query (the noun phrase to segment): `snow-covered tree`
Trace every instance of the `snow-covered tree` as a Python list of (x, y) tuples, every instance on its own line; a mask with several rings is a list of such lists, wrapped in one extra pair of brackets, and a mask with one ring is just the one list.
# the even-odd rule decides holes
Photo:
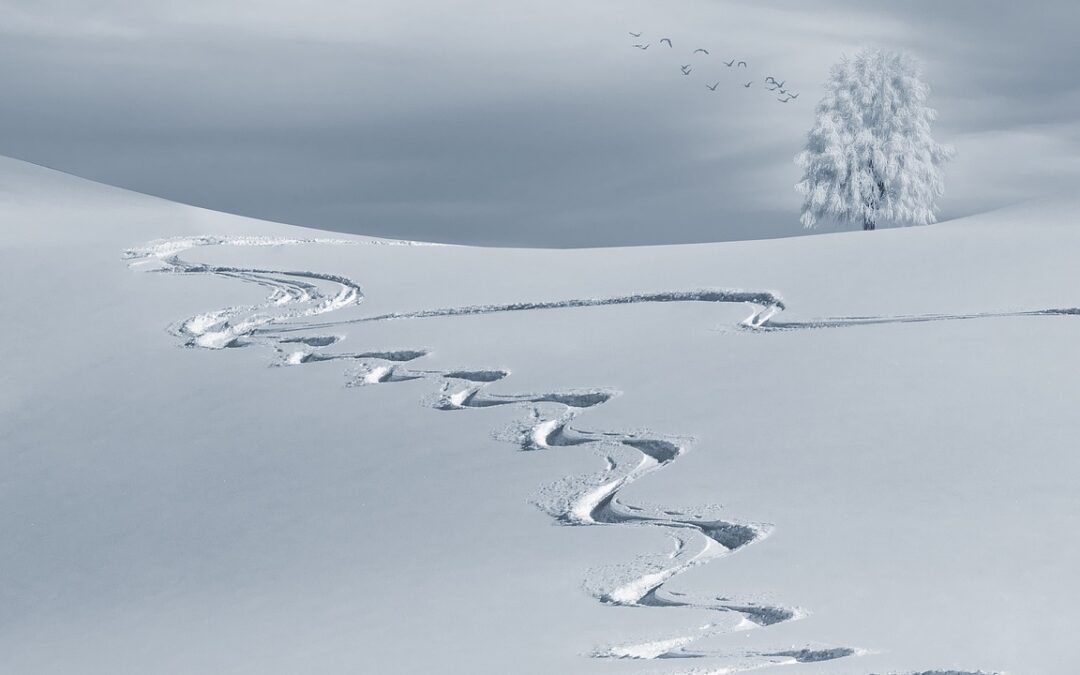
[(935, 223), (937, 208), (934, 201), (944, 192), (942, 166), (954, 153), (953, 148), (939, 144), (931, 136), (931, 126), (937, 112), (927, 106), (928, 86), (922, 81), (919, 64), (906, 54), (866, 48), (850, 59), (845, 57), (833, 67), (825, 96), (816, 108), (817, 119), (803, 151), (796, 156), (796, 162), (804, 171), (803, 179), (795, 188), (804, 195), (801, 221), (808, 229), (824, 218), (860, 223), (869, 231), (882, 222), (921, 224)]

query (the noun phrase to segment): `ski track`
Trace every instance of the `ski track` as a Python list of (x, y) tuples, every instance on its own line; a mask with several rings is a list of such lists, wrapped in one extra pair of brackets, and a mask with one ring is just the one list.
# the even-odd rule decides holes
[[(317, 351), (337, 344), (344, 336), (335, 334), (299, 335), (364, 322), (647, 303), (682, 302), (744, 303), (756, 308), (739, 326), (751, 331), (782, 331), (1002, 317), (1080, 315), (1080, 308), (989, 313), (830, 318), (796, 323), (770, 320), (786, 307), (777, 292), (705, 289), (632, 294), (612, 297), (465, 306), (385, 314), (331, 322), (314, 319), (364, 301), (360, 285), (341, 275), (212, 265), (185, 261), (179, 255), (194, 248), (210, 246), (373, 245), (426, 245), (421, 243), (371, 240), (204, 235), (157, 240), (122, 253), (129, 266), (160, 273), (209, 275), (261, 286), (269, 293), (261, 305), (239, 305), (202, 313), (173, 324), (168, 330), (189, 347), (219, 349), (263, 345), (276, 351), (280, 367), (338, 360), (357, 362), (347, 373), (347, 388), (413, 380), (431, 380), (439, 390), (427, 402), (432, 408), (449, 412), (512, 405), (529, 409), (528, 419), (499, 434), (525, 451), (575, 447), (590, 449), (604, 459), (605, 468), (597, 474), (567, 477), (541, 489), (534, 503), (564, 526), (649, 526), (668, 532), (675, 549), (664, 555), (643, 556), (629, 564), (590, 572), (584, 586), (604, 604), (656, 608), (692, 608), (720, 613), (726, 620), (704, 625), (691, 634), (598, 648), (592, 657), (627, 659), (715, 659), (722, 665), (688, 671), (702, 675), (739, 672), (777, 665), (823, 662), (868, 653), (854, 647), (832, 646), (778, 649), (774, 651), (694, 650), (690, 644), (705, 637), (770, 626), (803, 618), (808, 612), (799, 608), (719, 596), (694, 596), (666, 589), (665, 583), (686, 570), (739, 551), (768, 537), (772, 525), (718, 518), (703, 511), (649, 508), (623, 503), (619, 494), (629, 485), (675, 461), (689, 449), (691, 439), (642, 431), (589, 431), (571, 425), (582, 412), (610, 401), (621, 393), (605, 388), (510, 394), (488, 393), (485, 387), (510, 375), (506, 369), (418, 370), (404, 365), (429, 354), (423, 349), (330, 353)], [(978, 671), (934, 670), (910, 675), (992, 675)]]

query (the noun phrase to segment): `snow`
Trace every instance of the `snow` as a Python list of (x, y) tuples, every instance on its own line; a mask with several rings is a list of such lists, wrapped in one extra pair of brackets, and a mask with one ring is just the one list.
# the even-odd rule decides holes
[(636, 644), (614, 647), (608, 650), (599, 652), (597, 656), (615, 658), (654, 659), (659, 658), (693, 641), (693, 637), (677, 637), (668, 639)]
[(326, 238), (314, 231), (201, 210), (91, 183), (11, 160), (0, 160), (0, 259), (8, 356), (0, 392), (2, 579), (0, 671), (107, 673), (551, 673), (734, 672), (785, 665), (788, 673), (1070, 672), (1077, 618), (1077, 438), (1080, 239), (1070, 202), (1029, 205), (928, 227), (707, 245), (563, 251), (403, 245), (365, 237)]

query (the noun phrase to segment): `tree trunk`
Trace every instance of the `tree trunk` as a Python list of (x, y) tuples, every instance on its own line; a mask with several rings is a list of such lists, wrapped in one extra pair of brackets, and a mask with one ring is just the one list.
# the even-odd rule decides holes
[(873, 230), (875, 229), (875, 223), (868, 219), (864, 219), (864, 228), (863, 226), (864, 231)]

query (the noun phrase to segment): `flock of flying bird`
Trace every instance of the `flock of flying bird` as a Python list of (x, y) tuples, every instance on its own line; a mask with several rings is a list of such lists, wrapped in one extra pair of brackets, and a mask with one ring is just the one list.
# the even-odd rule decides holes
[[(786, 80), (778, 80), (772, 76), (766, 76), (764, 80), (764, 86), (766, 90), (777, 93), (781, 96), (776, 99), (782, 103), (788, 103), (798, 98), (799, 94), (786, 89)], [(748, 62), (734, 59), (721, 62), (728, 68), (748, 68)], [(681, 71), (684, 76), (689, 76), (694, 69), (692, 64), (681, 65)], [(673, 49), (673, 44), (670, 38), (664, 37), (659, 40), (657, 44), (666, 45), (669, 49)], [(645, 42), (633, 44), (634, 47), (643, 51), (649, 49), (651, 43)], [(710, 53), (706, 48), (696, 48), (691, 55), (702, 54), (709, 57)], [(715, 92), (720, 84), (720, 80), (712, 84), (705, 85), (708, 90)], [(642, 32), (628, 32), (632, 38), (641, 38)], [(750, 80), (741, 85), (748, 89), (752, 87), (754, 80)]]

